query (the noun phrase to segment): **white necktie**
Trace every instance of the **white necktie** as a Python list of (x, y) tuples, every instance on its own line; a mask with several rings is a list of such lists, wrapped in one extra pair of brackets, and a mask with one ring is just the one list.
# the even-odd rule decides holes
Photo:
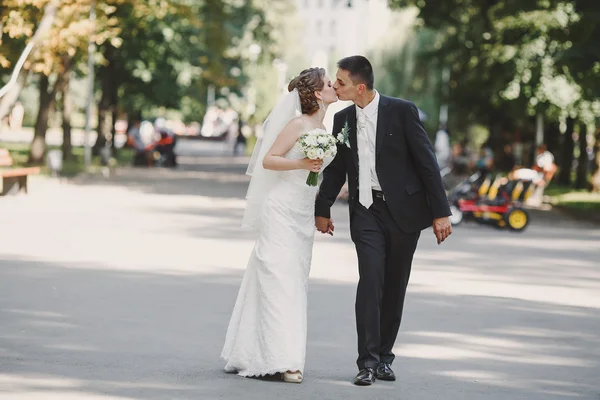
[(373, 201), (371, 182), (371, 167), (370, 153), (368, 150), (369, 143), (366, 122), (366, 116), (362, 110), (357, 110), (357, 133), (359, 157), (359, 202), (367, 209), (372, 205)]

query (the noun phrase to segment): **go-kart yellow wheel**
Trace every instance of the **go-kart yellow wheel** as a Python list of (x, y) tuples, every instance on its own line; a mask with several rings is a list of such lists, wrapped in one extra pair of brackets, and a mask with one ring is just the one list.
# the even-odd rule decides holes
[(505, 217), (506, 223), (511, 230), (516, 231), (523, 231), (526, 227), (528, 225), (529, 219), (528, 213), (522, 208), (510, 208)]

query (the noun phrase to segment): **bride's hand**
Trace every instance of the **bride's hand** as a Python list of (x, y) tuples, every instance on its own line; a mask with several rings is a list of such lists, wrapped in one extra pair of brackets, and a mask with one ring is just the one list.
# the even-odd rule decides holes
[(321, 169), (323, 162), (323, 160), (319, 159), (313, 160), (309, 158), (305, 158), (300, 160), (299, 161), (299, 165), (300, 169), (304, 169), (313, 172), (319, 172)]

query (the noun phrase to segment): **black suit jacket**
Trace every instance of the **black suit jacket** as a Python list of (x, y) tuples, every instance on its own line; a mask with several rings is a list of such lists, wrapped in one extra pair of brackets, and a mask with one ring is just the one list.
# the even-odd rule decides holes
[[(432, 145), (420, 120), (417, 107), (409, 101), (380, 95), (376, 139), (376, 172), (391, 214), (399, 228), (406, 233), (418, 232), (432, 225), (433, 219), (451, 215), (447, 198)], [(339, 144), (336, 157), (323, 173), (324, 177), (316, 200), (315, 215), (330, 218), (330, 209), (348, 176), (350, 216), (358, 200), (358, 163), (356, 117), (356, 110), (354, 104), (334, 115), (333, 134), (338, 135), (347, 120), (350, 129), (349, 136), (350, 149), (344, 144)]]

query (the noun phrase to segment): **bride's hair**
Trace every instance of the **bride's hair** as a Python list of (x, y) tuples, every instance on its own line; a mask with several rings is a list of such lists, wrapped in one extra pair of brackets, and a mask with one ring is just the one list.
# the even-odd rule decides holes
[(324, 78), (326, 73), (325, 69), (316, 67), (303, 70), (298, 76), (291, 80), (288, 86), (288, 91), (293, 91), (293, 89), (297, 89), (299, 94), (302, 113), (310, 115), (318, 111), (320, 107), (314, 92), (322, 90), (324, 86)]

